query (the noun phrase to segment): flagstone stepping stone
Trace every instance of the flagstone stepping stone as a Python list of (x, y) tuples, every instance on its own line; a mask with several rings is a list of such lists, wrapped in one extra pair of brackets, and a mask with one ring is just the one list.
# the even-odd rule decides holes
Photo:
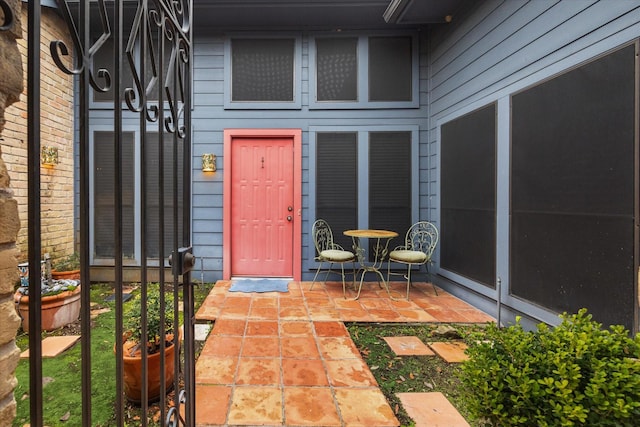
[(95, 309), (90, 311), (90, 315), (91, 319), (94, 319), (98, 317), (99, 315), (110, 312), (111, 311), (110, 308), (106, 307), (105, 308)]
[(196, 341), (205, 341), (209, 333), (212, 328), (212, 324), (195, 324), (194, 327), (194, 337)]
[(451, 341), (447, 342), (433, 342), (428, 344), (435, 353), (447, 362), (450, 363), (459, 363), (467, 360), (468, 356), (463, 352), (467, 349), (467, 345), (465, 343), (458, 341)]
[(397, 337), (382, 337), (387, 343), (395, 354), (401, 356), (421, 355), (428, 356), (433, 356), (436, 354), (416, 336), (401, 336)]
[[(60, 354), (69, 348), (73, 345), (80, 339), (80, 335), (70, 335), (68, 336), (54, 336), (45, 338), (42, 342), (42, 357), (54, 357)], [(21, 358), (29, 358), (29, 349), (28, 349), (21, 353)]]
[(469, 423), (463, 418), (457, 410), (441, 392), (429, 392), (425, 393), (396, 393), (407, 413), (414, 421), (416, 427), (470, 427)]

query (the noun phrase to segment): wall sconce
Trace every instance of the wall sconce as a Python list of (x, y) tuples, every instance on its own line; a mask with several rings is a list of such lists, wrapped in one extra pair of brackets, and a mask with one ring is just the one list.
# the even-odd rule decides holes
[(217, 168), (216, 163), (216, 155), (208, 153), (204, 154), (202, 154), (202, 171), (205, 172), (216, 172)]
[(41, 163), (44, 167), (51, 168), (58, 164), (58, 147), (42, 146), (41, 151)]

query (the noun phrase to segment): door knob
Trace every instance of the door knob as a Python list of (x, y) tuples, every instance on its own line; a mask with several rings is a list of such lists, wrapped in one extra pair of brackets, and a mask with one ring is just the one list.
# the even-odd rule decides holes
[(290, 215), (288, 216), (287, 217), (287, 221), (291, 222), (292, 220), (292, 216)]

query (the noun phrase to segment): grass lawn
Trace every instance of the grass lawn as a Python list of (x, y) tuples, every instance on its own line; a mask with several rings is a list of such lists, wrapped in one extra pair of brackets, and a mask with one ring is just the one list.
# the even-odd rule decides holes
[[(416, 336), (424, 343), (439, 341), (446, 341), (450, 339), (435, 333), (438, 324), (370, 324), (355, 323), (346, 325), (353, 340), (376, 379), (381, 390), (390, 404), (402, 426), (414, 426), (413, 421), (406, 413), (395, 393), (410, 392), (440, 392), (444, 394), (465, 419), (469, 420), (465, 405), (460, 392), (461, 384), (457, 376), (459, 365), (445, 362), (437, 356), (397, 356), (389, 347), (382, 337), (403, 336)], [(463, 339), (472, 331), (481, 330), (482, 326), (472, 325), (457, 325), (452, 325)]]
[[(115, 416), (115, 358), (113, 354), (115, 322), (115, 304), (104, 300), (113, 293), (111, 284), (92, 284), (91, 291), (92, 310), (100, 308), (112, 309), (98, 316), (92, 321), (91, 338), (91, 353), (92, 375), (91, 381), (92, 409), (92, 427), (103, 427), (116, 425)], [(52, 427), (59, 426), (78, 426), (82, 425), (81, 378), (81, 347), (79, 342), (58, 357), (43, 359), (42, 365), (43, 377), (43, 403), (44, 425)], [(17, 415), (12, 425), (18, 427), (29, 423), (30, 400), (29, 395), (29, 366), (28, 359), (22, 359), (16, 370), (18, 384), (15, 390), (17, 405)], [(78, 322), (58, 330), (43, 333), (42, 337), (57, 335), (80, 335), (80, 326)], [(139, 425), (140, 409), (130, 405), (125, 406), (125, 420), (132, 425)], [(210, 291), (212, 285), (204, 284), (194, 287), (197, 308)], [(28, 348), (28, 335), (21, 331), (16, 340), (21, 351)], [(150, 404), (151, 420), (159, 410)]]

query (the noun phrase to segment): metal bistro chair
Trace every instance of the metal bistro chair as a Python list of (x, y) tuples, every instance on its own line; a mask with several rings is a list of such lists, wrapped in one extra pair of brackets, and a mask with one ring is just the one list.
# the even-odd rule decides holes
[[(399, 274), (397, 273), (391, 273), (391, 262), (407, 264), (407, 272), (404, 276), (407, 280), (407, 294), (406, 299), (409, 300), (409, 291), (411, 280), (411, 268), (415, 265), (420, 266), (431, 261), (431, 258), (438, 241), (438, 229), (431, 223), (426, 221), (422, 221), (414, 224), (410, 227), (406, 235), (404, 246), (399, 246), (389, 253), (387, 282), (391, 274)], [(434, 284), (434, 290), (437, 296), (437, 290)]]
[(344, 263), (351, 262), (353, 267), (354, 287), (355, 285), (355, 256), (352, 252), (344, 250), (340, 245), (334, 243), (331, 229), (328, 223), (321, 219), (317, 219), (312, 226), (312, 235), (317, 253), (318, 254), (314, 259), (320, 262), (312, 283), (310, 290), (313, 289), (318, 275), (321, 269), (323, 262), (330, 262), (325, 278), (325, 283), (334, 263), (340, 264), (343, 287), (343, 295), (346, 300), (346, 289), (344, 267)]

